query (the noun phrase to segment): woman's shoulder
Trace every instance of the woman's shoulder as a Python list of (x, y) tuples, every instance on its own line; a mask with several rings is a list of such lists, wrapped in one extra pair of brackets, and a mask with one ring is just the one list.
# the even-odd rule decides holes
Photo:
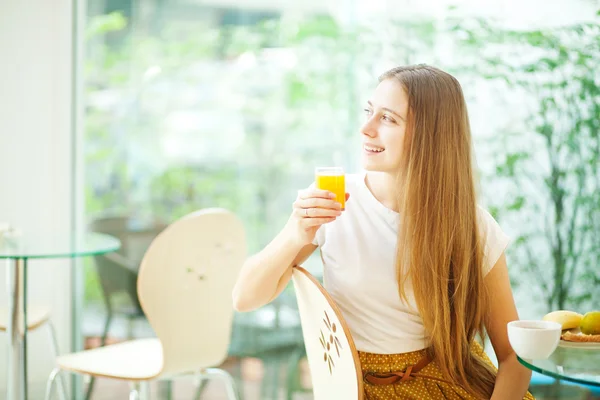
[(480, 205), (477, 205), (477, 215), (478, 227), (484, 246), (484, 274), (487, 274), (495, 264), (502, 253), (504, 252), (510, 241), (510, 237), (504, 232), (500, 225), (488, 210)]
[(503, 238), (507, 235), (503, 231), (500, 225), (497, 221), (487, 209), (480, 205), (477, 205), (477, 221), (481, 235), (488, 240), (493, 239)]
[(486, 229), (484, 230), (495, 229), (500, 229), (500, 226), (497, 221), (489, 211), (483, 206), (478, 204), (477, 207), (477, 217), (478, 223), (481, 227)]
[(480, 221), (481, 222), (485, 223), (490, 221), (491, 220), (495, 220), (494, 218), (488, 210), (483, 206), (479, 204), (478, 203), (476, 207), (477, 209), (477, 217)]

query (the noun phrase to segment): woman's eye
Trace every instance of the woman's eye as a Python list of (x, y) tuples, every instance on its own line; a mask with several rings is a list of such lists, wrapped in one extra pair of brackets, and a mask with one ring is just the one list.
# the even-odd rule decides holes
[(382, 118), (387, 121), (390, 122), (395, 122), (394, 119), (393, 119), (387, 115), (384, 115)]
[(366, 113), (364, 114), (370, 115), (372, 114), (372, 110), (371, 110), (367, 108), (366, 107), (363, 111)]

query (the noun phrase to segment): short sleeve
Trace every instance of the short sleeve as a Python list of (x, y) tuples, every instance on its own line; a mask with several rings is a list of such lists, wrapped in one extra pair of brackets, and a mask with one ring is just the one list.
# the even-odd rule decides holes
[(478, 206), (478, 223), (481, 236), (484, 246), (483, 275), (487, 275), (494, 266), (507, 247), (510, 241), (509, 236), (505, 234), (497, 222), (488, 211)]
[(312, 243), (314, 245), (318, 245), (316, 246), (322, 247), (325, 241), (325, 236), (326, 226), (325, 224), (320, 226), (316, 233), (315, 237)]

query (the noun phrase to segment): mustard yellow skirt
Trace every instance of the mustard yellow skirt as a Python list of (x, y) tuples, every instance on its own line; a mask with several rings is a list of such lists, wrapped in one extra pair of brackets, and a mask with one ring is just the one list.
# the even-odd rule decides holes
[[(365, 400), (442, 400), (446, 399), (453, 400), (476, 400), (473, 396), (466, 392), (462, 387), (441, 381), (421, 377), (388, 385), (374, 385), (364, 381)], [(426, 355), (424, 350), (406, 353), (386, 355), (358, 352), (363, 372), (368, 372), (384, 374), (395, 371), (404, 371), (410, 365), (414, 365)], [(433, 377), (443, 379), (442, 375), (436, 363), (432, 361), (418, 373)], [(476, 344), (473, 350), (475, 354), (491, 365), (494, 365), (480, 345)], [(529, 392), (525, 395), (524, 400), (536, 400)]]

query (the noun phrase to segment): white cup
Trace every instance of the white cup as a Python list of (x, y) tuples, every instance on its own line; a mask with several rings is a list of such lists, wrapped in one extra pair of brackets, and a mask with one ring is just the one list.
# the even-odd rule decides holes
[(538, 320), (525, 320), (521, 321), (512, 321), (507, 324), (508, 335), (509, 341), (513, 349), (518, 356), (524, 359), (532, 360), (537, 359), (546, 359), (554, 352), (557, 347), (560, 340), (562, 329), (561, 324), (555, 322)]

